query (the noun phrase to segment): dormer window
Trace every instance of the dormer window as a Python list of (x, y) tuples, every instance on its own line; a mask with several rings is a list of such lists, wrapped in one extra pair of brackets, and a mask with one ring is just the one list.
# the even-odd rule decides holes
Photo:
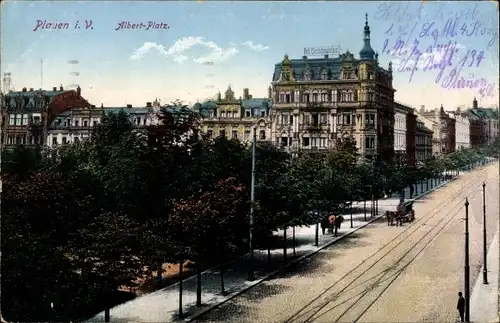
[(312, 80), (312, 71), (308, 69), (307, 69), (304, 74), (304, 78), (307, 82), (308, 81)]
[(328, 72), (329, 71), (325, 70), (322, 72), (321, 79), (324, 80), (328, 80)]
[(283, 71), (282, 70), (281, 77), (281, 81), (290, 81), (290, 72), (287, 70)]

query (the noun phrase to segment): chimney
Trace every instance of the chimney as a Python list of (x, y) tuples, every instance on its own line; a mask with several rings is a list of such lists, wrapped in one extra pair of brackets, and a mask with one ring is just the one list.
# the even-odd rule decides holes
[(128, 108), (132, 108), (132, 105), (131, 104), (127, 104), (126, 108), (127, 107)]
[(29, 91), (32, 92), (34, 91), (34, 88), (30, 88)]
[(305, 60), (307, 59), (307, 56), (303, 56), (302, 59)]
[(423, 113), (425, 112), (425, 105), (421, 105), (420, 112)]
[(152, 107), (152, 102), (146, 102), (146, 107)]
[(248, 100), (250, 98), (249, 94), (249, 90), (248, 88), (244, 88), (243, 91), (243, 98), (244, 100)]
[(24, 86), (22, 89), (22, 92), (26, 92), (27, 90), (26, 86), (25, 88)]
[(476, 99), (476, 97), (474, 97), (473, 104), (473, 109), (477, 109), (478, 107), (478, 103)]
[(64, 90), (62, 85), (60, 85), (60, 89), (58, 90), (63, 91)]
[(53, 91), (57, 91), (57, 87), (53, 87)]
[(252, 99), (254, 97), (251, 95), (249, 95), (249, 99)]
[(329, 58), (329, 55), (325, 54), (327, 55), (324, 55), (324, 58), (327, 59)]
[(272, 88), (270, 85), (268, 88), (268, 98), (271, 99), (272, 97)]
[(440, 107), (440, 112), (444, 112), (444, 109), (442, 103)]
[(80, 96), (81, 96), (81, 89), (79, 85), (76, 90), (77, 95)]

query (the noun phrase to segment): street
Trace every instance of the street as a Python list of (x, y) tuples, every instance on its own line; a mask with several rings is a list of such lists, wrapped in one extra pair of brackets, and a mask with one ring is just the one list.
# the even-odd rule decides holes
[(499, 218), (499, 172), (498, 162), (462, 175), (456, 180), (414, 204), (416, 219), (412, 224), (406, 224), (402, 227), (388, 227), (385, 220), (371, 224), (345, 240), (326, 249), (293, 269), (288, 273), (271, 279), (198, 318), (198, 322), (414, 322), (455, 322), (459, 316), (456, 307), (458, 291), (464, 291), (464, 237), (465, 197), (469, 200), (470, 259), (471, 276), (470, 281), (471, 291), (480, 272), (483, 257), (482, 182), (486, 181), (487, 228), (488, 246), (497, 233)]

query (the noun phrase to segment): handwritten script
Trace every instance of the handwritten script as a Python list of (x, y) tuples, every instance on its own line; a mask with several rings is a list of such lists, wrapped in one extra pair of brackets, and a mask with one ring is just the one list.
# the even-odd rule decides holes
[(465, 88), (476, 89), (481, 96), (492, 96), (495, 83), (490, 83), (484, 78), (476, 77), (474, 73), (470, 73), (468, 69), (479, 68), (484, 61), (486, 54), (484, 49), (467, 49), (459, 41), (465, 38), (478, 37), (490, 37), (485, 49), (495, 46), (498, 38), (498, 30), (487, 26), (479, 19), (478, 4), (456, 11), (445, 12), (442, 6), (430, 16), (424, 11), (425, 3), (420, 3), (417, 9), (409, 3), (384, 3), (379, 6), (375, 16), (376, 20), (388, 21), (390, 26), (384, 32), (384, 41), (382, 45), (382, 54), (397, 58), (399, 63), (396, 67), (396, 71), (409, 74), (409, 83), (413, 80), (415, 72), (432, 72), (436, 73), (435, 83), (446, 89), (454, 89)]

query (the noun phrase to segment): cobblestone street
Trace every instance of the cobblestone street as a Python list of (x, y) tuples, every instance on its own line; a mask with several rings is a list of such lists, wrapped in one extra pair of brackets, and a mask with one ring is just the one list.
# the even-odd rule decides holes
[(457, 293), (463, 290), (464, 242), (464, 203), (466, 196), (469, 200), (471, 292), (482, 265), (482, 183), (486, 180), (488, 246), (497, 232), (499, 219), (498, 162), (463, 175), (432, 194), (415, 203), (416, 219), (412, 224), (406, 224), (402, 227), (388, 227), (386, 221), (382, 220), (372, 224), (339, 243), (335, 244), (300, 264), (287, 273), (269, 280), (198, 318), (197, 322), (423, 322), (455, 322), (459, 316), (456, 310)]

